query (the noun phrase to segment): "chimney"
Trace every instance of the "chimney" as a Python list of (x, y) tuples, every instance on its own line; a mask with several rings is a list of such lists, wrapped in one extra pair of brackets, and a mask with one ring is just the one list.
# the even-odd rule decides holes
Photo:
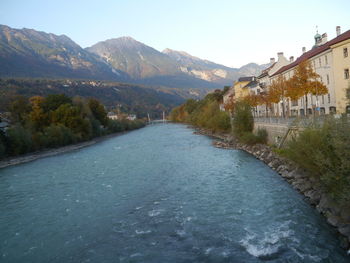
[(275, 63), (275, 58), (270, 58), (270, 63)]
[(336, 34), (338, 37), (341, 33), (341, 28), (342, 27), (338, 26), (336, 28)]
[(325, 44), (327, 41), (327, 33), (325, 33), (321, 35), (323, 36), (322, 37), (321, 44)]
[(291, 55), (290, 60), (291, 63), (294, 62), (294, 56), (292, 56)]
[(283, 56), (284, 53), (283, 52), (279, 52), (277, 53), (278, 59), (276, 60), (280, 60)]
[(302, 47), (302, 53), (304, 54), (306, 51), (306, 47)]

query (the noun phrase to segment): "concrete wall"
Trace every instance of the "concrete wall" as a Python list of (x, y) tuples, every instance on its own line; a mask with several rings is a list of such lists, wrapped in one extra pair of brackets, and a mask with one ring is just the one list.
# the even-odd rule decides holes
[(259, 129), (265, 129), (268, 133), (268, 143), (270, 144), (274, 144), (278, 145), (279, 144), (281, 140), (285, 135), (288, 130), (288, 126), (287, 124), (263, 123), (255, 123), (254, 126), (254, 132), (255, 132)]

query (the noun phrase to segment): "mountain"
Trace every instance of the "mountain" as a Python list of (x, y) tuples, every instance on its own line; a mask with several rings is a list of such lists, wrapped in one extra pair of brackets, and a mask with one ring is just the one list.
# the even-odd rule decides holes
[(236, 80), (240, 77), (245, 76), (259, 75), (263, 69), (267, 68), (270, 64), (259, 65), (255, 63), (250, 63), (239, 68), (232, 68), (193, 56), (183, 51), (178, 51), (167, 48), (162, 52), (175, 60), (181, 65), (180, 70), (188, 74), (207, 81), (218, 83), (224, 85), (232, 85), (232, 82)]
[(108, 63), (114, 68), (126, 72), (140, 83), (151, 85), (165, 85), (173, 87), (193, 87), (220, 88), (224, 85), (231, 85), (233, 81), (242, 76), (258, 74), (266, 65), (261, 66), (251, 63), (238, 69), (229, 67), (195, 57), (183, 51), (178, 51), (170, 49), (165, 49), (162, 53), (130, 37), (122, 37), (99, 42), (85, 50), (95, 54)]
[(172, 75), (178, 72), (178, 65), (170, 58), (166, 55), (152, 48), (137, 41), (130, 37), (122, 37), (120, 38), (112, 39), (100, 42), (86, 49), (86, 50), (99, 56), (112, 66), (113, 68), (118, 69), (127, 73), (132, 77), (136, 79), (140, 79), (145, 78), (162, 75)]
[(11, 77), (34, 77), (57, 78), (74, 78), (103, 79), (124, 81), (129, 78), (124, 72), (114, 69), (99, 58), (83, 49), (64, 34), (59, 36), (38, 31), (31, 29), (14, 29), (0, 24), (0, 76)]
[(82, 48), (65, 35), (57, 35), (38, 31), (31, 29), (14, 29), (0, 24), (0, 77), (14, 78), (14, 77), (70, 79), (81, 79), (114, 81), (161, 87), (175, 88), (185, 90), (192, 95), (202, 95), (211, 90), (221, 88), (225, 85), (232, 85), (232, 82), (242, 76), (257, 74), (267, 66), (251, 63), (238, 69), (228, 67), (192, 56), (186, 52), (167, 49), (161, 52), (130, 37), (123, 37), (102, 41), (86, 49)]
[(166, 86), (174, 88), (181, 88), (188, 89), (192, 88), (209, 89), (222, 88), (219, 85), (196, 77), (183, 72), (179, 63), (171, 57), (130, 37), (121, 37), (100, 42), (86, 49), (88, 51), (98, 56), (114, 68), (125, 72), (131, 76), (136, 83), (151, 85), (156, 85)]

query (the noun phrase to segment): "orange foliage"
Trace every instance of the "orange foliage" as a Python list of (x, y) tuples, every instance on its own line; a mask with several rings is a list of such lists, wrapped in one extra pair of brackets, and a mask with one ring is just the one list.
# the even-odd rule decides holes
[(309, 94), (316, 95), (320, 95), (327, 94), (328, 90), (326, 86), (319, 80), (320, 76), (314, 70), (310, 62), (311, 61), (304, 61), (298, 65), (295, 69), (293, 77), (288, 81), (288, 87), (287, 96), (293, 100), (297, 100), (298, 99)]

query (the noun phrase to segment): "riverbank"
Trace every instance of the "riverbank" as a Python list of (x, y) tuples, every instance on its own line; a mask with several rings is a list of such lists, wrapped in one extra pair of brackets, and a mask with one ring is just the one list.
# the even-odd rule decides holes
[(340, 206), (328, 196), (315, 179), (309, 176), (305, 171), (289, 160), (278, 155), (269, 146), (260, 144), (254, 145), (245, 145), (240, 143), (231, 135), (223, 133), (214, 133), (211, 131), (204, 129), (196, 129), (195, 133), (213, 137), (221, 140), (219, 141), (214, 141), (213, 145), (220, 148), (231, 149), (236, 149), (245, 151), (266, 164), (283, 178), (295, 189), (304, 196), (306, 201), (316, 208), (317, 211), (326, 217), (328, 223), (337, 229), (340, 235), (341, 246), (348, 250), (348, 254), (350, 254), (350, 204), (348, 207)]
[(57, 148), (47, 149), (46, 150), (29, 153), (22, 155), (13, 157), (9, 157), (2, 160), (0, 160), (0, 169), (6, 167), (20, 164), (30, 162), (35, 160), (52, 156), (72, 151), (78, 150), (82, 148), (87, 147), (108, 139), (114, 137), (122, 135), (131, 131), (133, 130), (128, 130), (130, 131), (125, 131), (111, 134), (99, 137), (97, 137), (89, 141), (82, 142), (78, 143)]

